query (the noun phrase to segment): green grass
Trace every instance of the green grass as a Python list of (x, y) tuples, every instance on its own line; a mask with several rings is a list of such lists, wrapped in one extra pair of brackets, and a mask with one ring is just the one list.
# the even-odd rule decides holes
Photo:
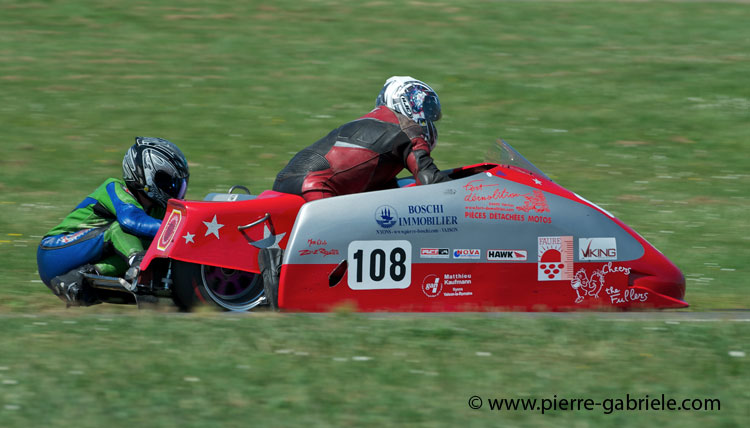
[[(217, 316), (209, 314), (187, 317), (147, 313), (140, 316), (84, 316), (4, 317), (0, 340), (6, 345), (0, 355), (0, 418), (6, 427), (109, 426), (514, 426), (685, 426), (743, 426), (748, 417), (748, 359), (729, 355), (747, 345), (748, 328), (737, 322), (620, 321), (585, 317), (561, 320), (529, 317), (389, 317), (285, 315)], [(507, 398), (623, 400), (627, 397), (656, 398), (663, 394), (680, 402), (685, 399), (719, 399), (720, 411), (616, 411), (608, 414), (600, 407), (590, 411), (491, 411), (486, 399)], [(471, 410), (468, 399), (476, 395), (486, 401), (480, 410)]]
[(0, 250), (5, 280), (12, 285), (12, 305), (32, 308), (45, 291), (35, 284), (34, 250), (38, 238), (106, 177), (120, 175), (120, 159), (135, 135), (161, 136), (177, 142), (191, 160), (192, 176), (189, 198), (243, 183), (256, 191), (269, 188), (275, 175), (295, 151), (370, 108), (384, 80), (392, 74), (412, 74), (435, 86), (445, 107), (435, 159), (444, 168), (481, 161), (495, 138), (505, 138), (558, 182), (615, 213), (675, 261), (688, 277), (687, 299), (695, 310), (750, 307), (743, 281), (748, 272), (750, 233), (744, 214), (749, 208), (747, 162), (750, 110), (748, 4), (712, 2), (504, 2), (420, 3), (274, 2), (272, 6), (249, 2), (174, 2), (166, 0), (123, 4), (92, 2), (4, 2), (0, 7), (0, 84), (3, 133), (0, 166)]
[[(732, 323), (688, 324), (652, 331), (639, 324), (509, 318), (391, 319), (304, 317), (235, 318), (167, 317), (108, 305), (56, 314), (60, 304), (37, 279), (35, 255), (38, 239), (105, 178), (119, 175), (122, 156), (136, 135), (161, 136), (180, 144), (191, 163), (190, 199), (240, 183), (257, 192), (270, 187), (275, 175), (294, 152), (370, 109), (386, 77), (406, 73), (429, 82), (440, 94), (444, 112), (435, 160), (443, 168), (479, 162), (497, 138), (504, 138), (560, 184), (605, 207), (649, 240), (685, 272), (690, 311), (750, 308), (747, 286), (750, 255), (748, 145), (750, 138), (750, 5), (746, 2), (491, 1), (437, 2), (276, 1), (271, 3), (193, 0), (122, 1), (0, 1), (0, 302), (2, 379), (18, 379), (18, 384), (0, 384), (0, 426), (63, 425), (73, 417), (84, 426), (133, 423), (168, 426), (176, 419), (201, 427), (216, 419), (231, 427), (257, 419), (279, 427), (296, 422), (314, 425), (458, 424), (613, 425), (625, 422), (733, 426), (746, 419), (746, 359), (726, 357), (729, 348), (747, 343), (747, 331)], [(591, 393), (596, 398), (627, 392), (706, 396), (723, 393), (727, 408), (715, 414), (625, 413), (605, 416), (579, 412), (539, 416), (468, 411), (469, 394), (507, 396)], [(375, 357), (369, 362), (340, 364), (332, 359), (361, 353)], [(309, 358), (275, 353), (279, 348), (309, 352)], [(117, 315), (104, 324), (86, 314)], [(492, 352), (492, 359), (475, 358), (474, 352)], [(253, 370), (234, 370), (248, 361)], [(440, 373), (432, 377), (411, 370)]]

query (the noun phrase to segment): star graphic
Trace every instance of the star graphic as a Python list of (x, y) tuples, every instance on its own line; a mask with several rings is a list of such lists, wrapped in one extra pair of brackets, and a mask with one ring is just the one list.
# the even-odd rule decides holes
[(536, 178), (533, 179), (533, 180), (537, 185), (541, 185), (542, 183), (541, 181)]
[(183, 238), (185, 239), (185, 243), (194, 243), (194, 241), (193, 239), (195, 235), (188, 232)]
[(262, 239), (257, 241), (251, 242), (250, 244), (258, 248), (280, 248), (278, 244), (283, 238), (287, 232), (282, 233), (278, 235), (272, 235), (267, 225), (264, 225), (264, 234)]
[(207, 230), (204, 236), (209, 236), (207, 235), (212, 234), (215, 235), (219, 240), (219, 229), (223, 227), (225, 225), (217, 223), (217, 218), (215, 214), (211, 222), (207, 222), (203, 221), (207, 228)]

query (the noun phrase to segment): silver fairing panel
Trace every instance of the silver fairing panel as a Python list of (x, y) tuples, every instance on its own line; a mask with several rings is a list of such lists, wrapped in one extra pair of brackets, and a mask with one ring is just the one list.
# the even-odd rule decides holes
[[(284, 264), (336, 264), (347, 258), (347, 249), (350, 241), (389, 240), (409, 240), (412, 248), (411, 260), (415, 263), (488, 263), (486, 250), (499, 249), (525, 250), (528, 254), (525, 263), (536, 263), (538, 259), (539, 237), (572, 236), (576, 261), (582, 261), (578, 243), (580, 238), (614, 238), (617, 244), (617, 261), (636, 260), (644, 254), (644, 249), (638, 241), (608, 216), (582, 202), (571, 192), (569, 198), (543, 191), (544, 186), (532, 187), (484, 171), (472, 176), (443, 183), (342, 196), (310, 202), (302, 207), (295, 222), (284, 257)], [(455, 250), (479, 250), (479, 257), (458, 258), (451, 256)]]

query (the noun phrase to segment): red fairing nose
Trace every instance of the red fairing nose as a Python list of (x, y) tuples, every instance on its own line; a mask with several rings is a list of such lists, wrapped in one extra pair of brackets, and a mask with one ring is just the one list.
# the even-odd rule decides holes
[(674, 299), (676, 304), (672, 307), (685, 307), (689, 305), (684, 301), (686, 288), (684, 275), (679, 268), (660, 252), (648, 243), (644, 242), (645, 253), (641, 258), (631, 263), (631, 271), (628, 285), (649, 290), (664, 297)]

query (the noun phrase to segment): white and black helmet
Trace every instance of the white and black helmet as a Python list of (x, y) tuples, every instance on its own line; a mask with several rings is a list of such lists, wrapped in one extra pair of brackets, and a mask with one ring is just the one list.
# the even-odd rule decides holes
[(189, 177), (189, 169), (185, 156), (176, 145), (165, 139), (150, 137), (136, 137), (136, 142), (126, 153), (123, 160), (123, 178), (129, 188), (135, 191), (141, 191), (149, 198), (161, 206), (166, 207), (167, 202), (170, 198), (183, 199), (186, 193)]
[(376, 100), (375, 107), (384, 105), (410, 118), (423, 127), (426, 138), (432, 150), (437, 143), (437, 130), (434, 123), (440, 119), (442, 115), (440, 102), (437, 93), (425, 83), (409, 76), (393, 76), (386, 81)]

